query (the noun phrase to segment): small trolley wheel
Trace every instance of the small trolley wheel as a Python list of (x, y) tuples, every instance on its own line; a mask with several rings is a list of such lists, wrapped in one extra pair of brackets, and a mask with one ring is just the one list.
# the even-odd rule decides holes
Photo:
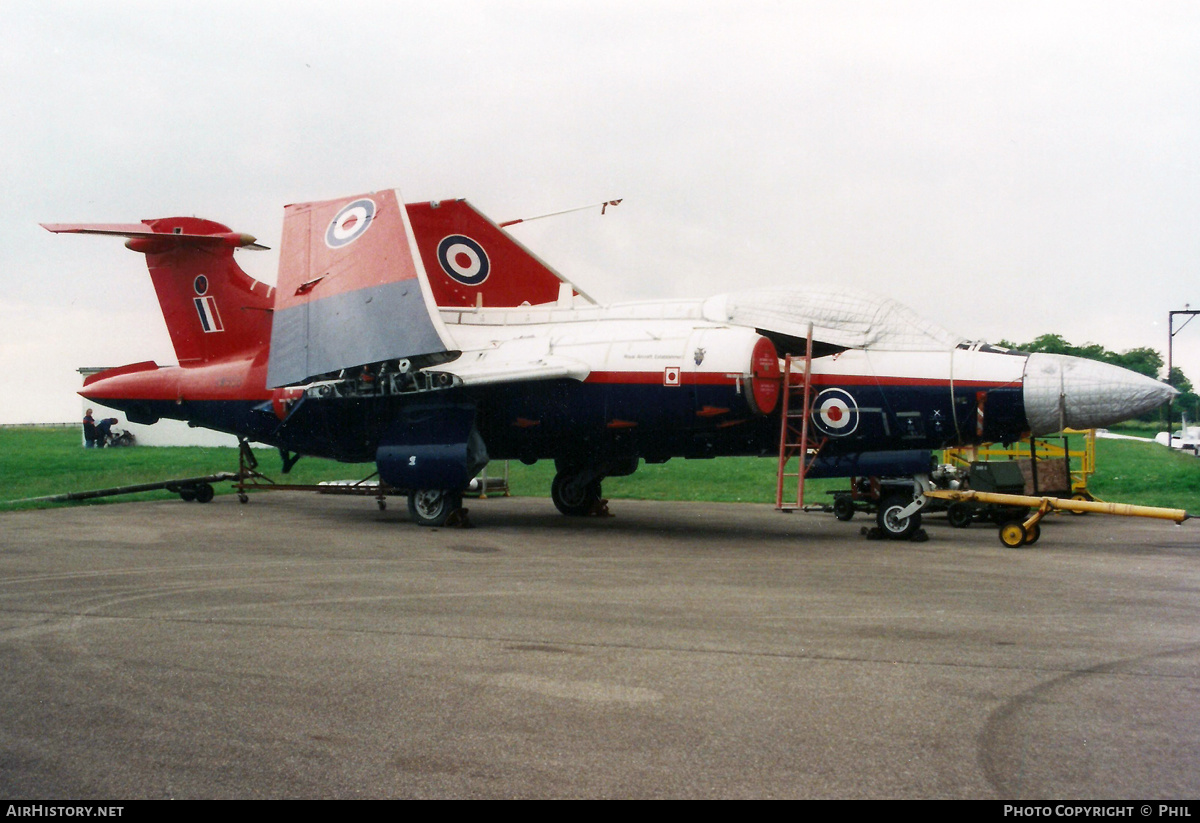
[[(1090, 494), (1083, 492), (1076, 492), (1070, 498), (1075, 501), (1086, 502), (1093, 500)], [(1071, 514), (1078, 516), (1086, 515), (1090, 512), (1084, 511), (1078, 511), (1072, 510)]]
[(382, 511), (387, 509), (387, 503), (385, 499), (379, 499), (376, 501), (379, 510)]
[(1026, 528), (1026, 534), (1025, 545), (1030, 546), (1036, 543), (1040, 537), (1040, 525), (1035, 523)]
[(974, 514), (974, 510), (972, 504), (962, 501), (956, 501), (950, 505), (947, 511), (947, 517), (951, 526), (957, 528), (966, 528), (970, 526), (973, 520)]
[(244, 504), (248, 503), (249, 499), (248, 495), (243, 492), (239, 492), (238, 497), (239, 503)]
[(208, 503), (213, 499), (215, 492), (213, 486), (208, 483), (200, 483), (195, 488), (195, 498), (198, 503)]
[(1019, 548), (1027, 543), (1027, 533), (1023, 522), (1013, 520), (1002, 524), (999, 529), (999, 537), (1004, 546), (1011, 548)]
[(848, 521), (853, 518), (856, 510), (852, 499), (848, 496), (837, 496), (833, 503), (832, 509), (835, 516), (839, 521)]

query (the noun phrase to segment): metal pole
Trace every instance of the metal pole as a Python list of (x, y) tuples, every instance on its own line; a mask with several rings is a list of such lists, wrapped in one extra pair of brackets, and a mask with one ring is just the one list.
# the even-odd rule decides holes
[[(1185, 303), (1185, 310), (1169, 311), (1168, 368), (1167, 380), (1170, 385), (1173, 368), (1173, 339), (1176, 333), (1173, 324), (1175, 315), (1188, 315), (1188, 319), (1181, 325), (1180, 332), (1189, 323), (1194, 316), (1200, 314), (1200, 310), (1190, 310), (1189, 306)], [(1168, 398), (1168, 433), (1167, 445), (1169, 450), (1173, 428), (1173, 398)]]

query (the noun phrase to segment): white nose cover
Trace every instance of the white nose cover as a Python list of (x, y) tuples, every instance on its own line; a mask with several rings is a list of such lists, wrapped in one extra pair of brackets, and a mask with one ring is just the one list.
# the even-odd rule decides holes
[(1163, 404), (1178, 392), (1165, 383), (1130, 370), (1102, 362), (1059, 354), (1035, 353), (1029, 356), (1024, 374), (1023, 391), (1026, 417), (1033, 435), (1049, 434), (1067, 428), (1082, 429), (1105, 426), (1140, 415)]

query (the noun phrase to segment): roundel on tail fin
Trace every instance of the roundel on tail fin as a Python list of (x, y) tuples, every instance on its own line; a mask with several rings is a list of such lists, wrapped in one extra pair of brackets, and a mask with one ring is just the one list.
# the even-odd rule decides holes
[(445, 237), (438, 243), (437, 250), (438, 263), (444, 272), (454, 280), (464, 285), (475, 286), (484, 282), (490, 273), (491, 265), (488, 255), (480, 243), (464, 235), (456, 234)]
[(328, 247), (334, 249), (348, 245), (360, 237), (369, 227), (375, 215), (376, 207), (374, 201), (368, 198), (360, 198), (341, 208), (330, 223), (325, 234), (325, 242)]

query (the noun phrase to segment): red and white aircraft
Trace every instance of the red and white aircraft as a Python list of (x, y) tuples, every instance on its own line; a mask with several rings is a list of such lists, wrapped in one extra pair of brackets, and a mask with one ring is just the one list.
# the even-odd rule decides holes
[(1166, 384), (1111, 365), (1059, 355), (1017, 353), (960, 338), (891, 301), (835, 290), (792, 287), (738, 291), (702, 300), (597, 304), (463, 200), (405, 204), (394, 190), (286, 206), (277, 289), (248, 277), (233, 260), (236, 248), (260, 248), (252, 237), (200, 218), (162, 218), (135, 224), (52, 224), (49, 231), (124, 236), (130, 249), (145, 255), (180, 365), (137, 363), (93, 375), (81, 394), (145, 424), (169, 417), (276, 446), (283, 452), (375, 463), (384, 482), (411, 491), (409, 510), (419, 524), (440, 524), (460, 503), (462, 489), (489, 459), (555, 460), (554, 503), (564, 514), (586, 514), (600, 497), (602, 478), (632, 473), (641, 460), (778, 454), (781, 420), (781, 356), (803, 354), (811, 325), (814, 344), (812, 428), (823, 443), (814, 471), (852, 476), (902, 471), (913, 451), (1105, 425), (1155, 409), (1175, 392)]

